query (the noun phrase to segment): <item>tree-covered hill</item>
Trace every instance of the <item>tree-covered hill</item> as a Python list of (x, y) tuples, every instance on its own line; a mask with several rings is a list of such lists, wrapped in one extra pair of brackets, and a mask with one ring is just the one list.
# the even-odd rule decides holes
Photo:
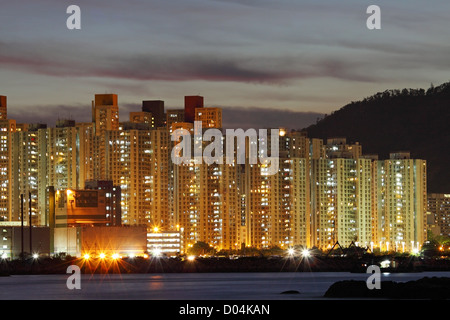
[(350, 103), (309, 127), (305, 129), (310, 137), (326, 139), (332, 137), (346, 137), (348, 141), (361, 143), (365, 154), (378, 154), (381, 159), (387, 158), (390, 152), (401, 151), (410, 151), (412, 158), (425, 159), (428, 165), (428, 192), (450, 193), (450, 81), (437, 87), (431, 86), (428, 90), (419, 89), (388, 90), (376, 94), (361, 101)]

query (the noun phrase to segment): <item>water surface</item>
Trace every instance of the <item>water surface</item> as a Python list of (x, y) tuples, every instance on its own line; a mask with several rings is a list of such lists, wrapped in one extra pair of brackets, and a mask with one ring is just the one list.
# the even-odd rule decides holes
[[(16, 275), (8, 277), (0, 277), (0, 299), (14, 300), (18, 299), (37, 300), (70, 300), (74, 299), (85, 300), (108, 299), (131, 300), (265, 300), (322, 299), (325, 292), (334, 282), (344, 280), (367, 280), (369, 274), (359, 274), (343, 272), (309, 272), (287, 273), (189, 273), (145, 274), (81, 275), (81, 290), (69, 290), (66, 285), (69, 275)], [(389, 280), (401, 282), (419, 279), (425, 277), (450, 277), (450, 272), (424, 272), (420, 273), (404, 273), (382, 274), (382, 281)], [(294, 295), (286, 295), (281, 293), (289, 290), (295, 290), (301, 293)]]

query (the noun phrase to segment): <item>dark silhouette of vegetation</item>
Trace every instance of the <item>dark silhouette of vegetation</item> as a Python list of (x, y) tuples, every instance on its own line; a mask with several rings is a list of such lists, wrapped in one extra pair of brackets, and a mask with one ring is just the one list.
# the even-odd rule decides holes
[(211, 256), (215, 252), (213, 247), (212, 247), (207, 243), (199, 241), (200, 242), (196, 242), (192, 247), (187, 250), (187, 253), (190, 255), (206, 255), (210, 254)]
[(309, 137), (325, 139), (333, 137), (346, 137), (349, 142), (361, 142), (364, 154), (378, 154), (380, 159), (388, 158), (390, 152), (403, 151), (410, 151), (412, 158), (427, 160), (428, 178), (428, 191), (435, 193), (445, 193), (450, 191), (450, 172), (447, 168), (450, 161), (450, 125), (450, 82), (436, 87), (432, 86), (427, 90), (421, 89), (386, 90), (357, 102), (352, 102), (320, 120), (315, 124), (305, 129)]

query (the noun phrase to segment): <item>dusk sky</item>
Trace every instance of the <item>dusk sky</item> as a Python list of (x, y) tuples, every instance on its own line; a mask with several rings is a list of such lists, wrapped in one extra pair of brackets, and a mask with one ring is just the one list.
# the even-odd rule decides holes
[[(349, 103), (388, 89), (427, 88), (450, 80), (450, 0), (419, 1), (311, 0), (136, 0), (132, 1), (42, 0), (24, 0), (12, 2), (1, 0), (0, 21), (0, 94), (8, 96), (8, 116), (20, 122), (45, 122), (52, 126), (56, 118), (71, 118), (78, 121), (90, 121), (90, 103), (96, 93), (115, 93), (119, 95), (120, 121), (126, 121), (130, 110), (139, 110), (142, 100), (163, 99), (167, 108), (183, 108), (184, 95), (203, 95), (207, 106), (224, 107), (224, 126), (277, 125), (300, 128), (315, 120), (318, 113), (329, 113)], [(67, 7), (73, 3), (81, 8), (81, 30), (66, 29)], [(381, 30), (368, 30), (366, 8), (373, 3), (381, 7)], [(236, 118), (230, 110), (246, 111)]]

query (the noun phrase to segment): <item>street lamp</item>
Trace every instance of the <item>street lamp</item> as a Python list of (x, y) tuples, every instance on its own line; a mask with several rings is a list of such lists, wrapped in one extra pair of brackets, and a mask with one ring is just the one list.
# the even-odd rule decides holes
[(310, 251), (309, 249), (303, 249), (301, 253), (301, 254), (303, 258), (307, 258), (311, 256)]
[(152, 253), (154, 257), (161, 257), (162, 253), (162, 250), (160, 248), (157, 248), (153, 249)]

